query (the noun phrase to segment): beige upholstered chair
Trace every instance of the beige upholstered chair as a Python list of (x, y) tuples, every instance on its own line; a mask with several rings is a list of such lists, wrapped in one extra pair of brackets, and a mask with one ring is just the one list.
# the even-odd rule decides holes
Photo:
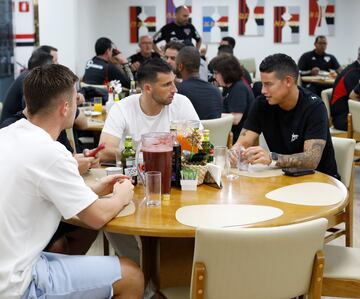
[(184, 288), (162, 289), (161, 293), (168, 299), (183, 298), (226, 299), (265, 299), (292, 298), (304, 294), (309, 294), (309, 298), (320, 298), (321, 292), (323, 264), (323, 255), (322, 250), (327, 223), (327, 219), (318, 219), (312, 221), (286, 226), (263, 228), (211, 229), (200, 228), (196, 231), (193, 270), (192, 275), (191, 290)]
[(256, 76), (256, 65), (255, 58), (247, 58), (245, 59), (239, 59), (239, 63), (252, 75), (252, 78), (255, 78)]
[(349, 100), (348, 103), (349, 107), (348, 124), (348, 137), (350, 138), (354, 138), (357, 142), (355, 146), (355, 153), (354, 155), (358, 157), (360, 156), (360, 144), (359, 140), (360, 136), (359, 137), (360, 131), (360, 102), (352, 100)]
[(68, 128), (70, 129), (66, 129), (66, 134), (68, 139), (71, 146), (74, 150), (75, 151), (76, 151), (76, 147), (74, 135), (73, 130), (73, 128)]
[(210, 139), (211, 143), (215, 146), (226, 146), (227, 144), (228, 136), (231, 130), (232, 125), (233, 121), (233, 115), (231, 114), (224, 114), (221, 118), (208, 120), (201, 120), (201, 122), (204, 128), (210, 130)]
[[(352, 139), (344, 138), (332, 137), (333, 147), (334, 145), (335, 157), (336, 161), (339, 175), (341, 176), (341, 180), (348, 190), (349, 196), (349, 202), (346, 208), (341, 212), (335, 215), (328, 218), (329, 222), (329, 227), (332, 227), (327, 231), (332, 234), (326, 235), (326, 243), (340, 236), (345, 235), (345, 241), (347, 246), (351, 247), (353, 243), (353, 183), (354, 167), (353, 163), (354, 155), (355, 141)], [(345, 223), (345, 228), (333, 227), (341, 223)]]
[(328, 115), (330, 133), (332, 136), (341, 137), (347, 137), (347, 131), (345, 131), (339, 130), (334, 128), (332, 121), (330, 106), (330, 102), (333, 90), (332, 88), (328, 88), (330, 89), (326, 89), (321, 92), (321, 97), (326, 107), (327, 111), (327, 117)]
[(327, 245), (324, 247), (325, 255), (325, 262), (323, 286), (322, 295), (325, 296), (349, 298), (360, 298), (360, 248), (354, 248), (335, 246)]

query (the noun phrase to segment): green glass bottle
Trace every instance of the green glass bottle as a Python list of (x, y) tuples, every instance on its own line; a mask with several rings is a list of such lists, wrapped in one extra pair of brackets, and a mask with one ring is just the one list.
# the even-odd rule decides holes
[(134, 185), (138, 184), (137, 183), (137, 171), (136, 167), (135, 158), (136, 153), (133, 147), (132, 137), (130, 136), (126, 136), (125, 140), (124, 149), (122, 152), (122, 156), (121, 160), (123, 167), (124, 174), (130, 177), (133, 181)]
[(210, 130), (203, 130), (203, 136), (202, 149), (201, 151), (205, 154), (207, 158), (207, 162), (209, 163), (213, 162), (214, 152), (214, 146), (210, 141)]

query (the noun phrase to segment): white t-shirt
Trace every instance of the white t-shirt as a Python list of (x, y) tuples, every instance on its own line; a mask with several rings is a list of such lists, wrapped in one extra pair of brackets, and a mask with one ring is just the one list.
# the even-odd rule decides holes
[(66, 219), (74, 216), (94, 202), (98, 197), (84, 182), (78, 171), (77, 162), (63, 145), (53, 140), (47, 132), (25, 119), (22, 119), (11, 125), (0, 130), (0, 180), (1, 184), (0, 209), (0, 298), (19, 298), (30, 284), (32, 267), (39, 257), (42, 251), (48, 243), (59, 225), (62, 216)]
[(185, 96), (176, 93), (171, 104), (163, 107), (162, 111), (158, 115), (152, 116), (145, 115), (140, 106), (140, 94), (131, 95), (118, 102), (113, 105), (108, 116), (107, 117), (104, 125), (103, 132), (107, 133), (116, 137), (120, 138), (120, 147), (123, 147), (126, 135), (131, 135), (135, 143), (139, 142), (142, 134), (153, 132), (170, 132), (170, 121), (183, 120), (200, 120), (190, 100)]

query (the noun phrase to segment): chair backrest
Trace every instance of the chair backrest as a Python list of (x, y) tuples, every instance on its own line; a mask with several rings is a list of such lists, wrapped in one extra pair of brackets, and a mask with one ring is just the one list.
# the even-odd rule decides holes
[(4, 103), (0, 102), (0, 118), (1, 118), (3, 106), (3, 104)]
[[(196, 232), (194, 256), (194, 263), (201, 262), (205, 264), (204, 294), (203, 298), (211, 298), (266, 299), (291, 298), (308, 293), (312, 279), (312, 274), (315, 256), (322, 250), (328, 221), (324, 218), (297, 224), (277, 227), (261, 228), (215, 229), (198, 228)], [(191, 287), (195, 287), (193, 281)]]
[(66, 134), (68, 139), (71, 146), (74, 150), (75, 152), (76, 150), (76, 146), (73, 130), (73, 128), (68, 128), (70, 129), (66, 129)]
[(360, 133), (360, 102), (358, 101), (350, 100), (348, 101), (349, 109), (349, 113), (351, 113), (352, 117), (352, 128), (353, 132), (355, 132)]
[(334, 137), (332, 137), (332, 141), (335, 153), (335, 157), (337, 165), (338, 172), (341, 177), (341, 180), (347, 188), (349, 188), (351, 180), (352, 171), (354, 155), (355, 145), (356, 143), (354, 139)]
[(239, 63), (244, 66), (245, 69), (252, 75), (254, 79), (256, 75), (256, 65), (255, 58), (248, 58), (244, 59), (239, 59)]
[(107, 91), (108, 89), (107, 85), (103, 85), (89, 84), (82, 82), (80, 82), (80, 87), (91, 87), (103, 89)]
[(332, 120), (331, 115), (330, 102), (333, 90), (333, 88), (329, 88), (324, 90), (321, 92), (321, 97), (323, 102), (324, 102), (327, 112), (328, 119), (329, 123), (329, 126), (332, 126)]
[(226, 114), (221, 117), (222, 118), (207, 120), (201, 120), (201, 122), (204, 128), (210, 130), (210, 139), (211, 143), (215, 146), (226, 146), (229, 133), (231, 130), (232, 125), (233, 121), (233, 115), (231, 114)]

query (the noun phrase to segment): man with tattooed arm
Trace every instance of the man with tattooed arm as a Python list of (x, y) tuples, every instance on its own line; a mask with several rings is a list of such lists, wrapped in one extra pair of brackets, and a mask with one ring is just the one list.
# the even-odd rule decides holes
[[(297, 80), (299, 73), (297, 65), (292, 58), (284, 54), (276, 54), (266, 57), (259, 66), (262, 85), (262, 95), (257, 98), (250, 112), (239, 137), (233, 148), (245, 147), (247, 149), (242, 154), (250, 164), (260, 163), (268, 165), (272, 163), (280, 167), (311, 168), (335, 177), (339, 178), (330, 134), (328, 128), (328, 120), (325, 105), (318, 96), (303, 88), (297, 86)], [(253, 146), (262, 132), (269, 147), (270, 152), (259, 146)]]

